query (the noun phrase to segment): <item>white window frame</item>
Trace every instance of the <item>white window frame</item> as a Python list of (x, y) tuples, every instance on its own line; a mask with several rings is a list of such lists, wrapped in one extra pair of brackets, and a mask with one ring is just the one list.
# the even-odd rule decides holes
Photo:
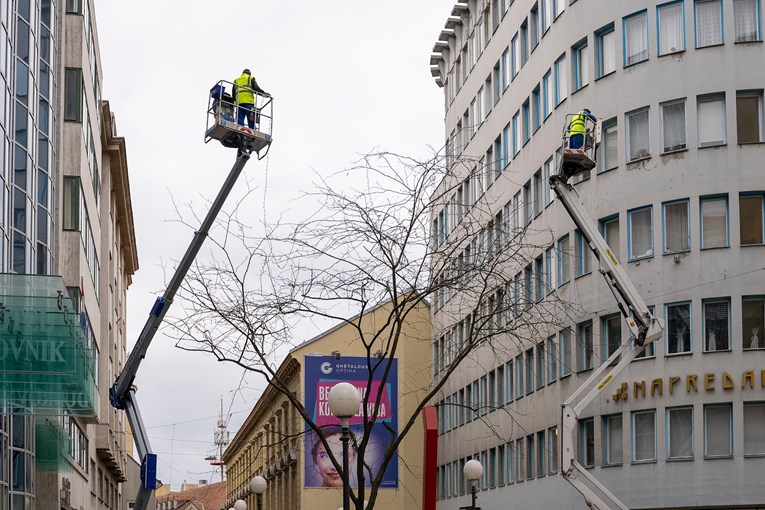
[[(758, 90), (749, 90), (737, 91), (736, 97), (737, 105), (736, 103), (737, 123), (737, 144), (762, 143), (765, 139), (765, 124), (763, 118), (763, 89)], [(738, 102), (739, 98), (755, 98), (757, 102), (758, 127), (757, 140), (753, 140), (741, 141), (739, 136), (738, 115), (739, 111)]]
[[(723, 145), (727, 144), (727, 108), (725, 94), (724, 92), (722, 93), (710, 94), (697, 96), (697, 129), (699, 134), (698, 147), (710, 147)], [(722, 117), (715, 119), (721, 123), (723, 139), (721, 140), (702, 141), (702, 125), (703, 121), (701, 113), (702, 104), (707, 103), (718, 103), (718, 102), (722, 104)]]
[[(661, 56), (677, 53), (684, 52), (686, 48), (685, 29), (685, 7), (684, 0), (675, 0), (657, 6), (656, 10), (657, 22), (657, 47), (658, 55)], [(680, 23), (679, 30), (680, 40), (678, 41), (681, 45), (680, 47), (670, 48), (666, 51), (662, 51), (662, 46), (663, 42), (661, 37), (662, 31), (662, 12), (668, 9), (679, 8), (680, 12)]]
[[(682, 302), (677, 302), (665, 304), (665, 333), (664, 337), (665, 343), (665, 356), (679, 356), (692, 354), (694, 345), (693, 326), (693, 309), (691, 301), (680, 301)], [(677, 307), (680, 306), (687, 306), (689, 314), (688, 318), (689, 350), (680, 350), (681, 347), (678, 341), (676, 345), (676, 352), (669, 352), (670, 345), (669, 340), (670, 331), (668, 314), (671, 307)]]
[(751, 418), (747, 421), (747, 409), (752, 410), (753, 409), (759, 414), (765, 415), (765, 402), (744, 402), (742, 417), (743, 423), (744, 445), (744, 457), (761, 457), (765, 456), (765, 440), (761, 439), (764, 432), (760, 431), (757, 440), (757, 451), (747, 451), (747, 440), (749, 428), (747, 425), (754, 421), (754, 427), (758, 427), (761, 429), (765, 426), (765, 420), (760, 417)]
[[(609, 466), (622, 465), (624, 461), (623, 441), (624, 429), (624, 422), (622, 412), (621, 413), (603, 416), (602, 438), (603, 446), (602, 452), (603, 454), (603, 464)], [(621, 433), (618, 438), (612, 438), (610, 426), (611, 420), (617, 419), (618, 418), (621, 423)], [(610, 446), (613, 442), (619, 445), (621, 450), (621, 458), (617, 460), (611, 458), (611, 450)]]
[[(704, 458), (708, 459), (711, 458), (731, 458), (733, 455), (733, 418), (732, 405), (729, 403), (725, 404), (710, 404), (704, 405)], [(728, 409), (729, 423), (729, 446), (728, 453), (722, 454), (710, 454), (708, 448), (708, 435), (709, 431), (708, 420), (708, 415), (707, 413), (709, 409), (719, 409), (724, 408)]]
[[(728, 200), (728, 195), (720, 196), (700, 197), (699, 211), (700, 217), (701, 239), (701, 249), (726, 248), (730, 246), (730, 212)], [(704, 241), (704, 204), (708, 202), (723, 200), (725, 204), (725, 243), (721, 245), (709, 246)]]
[[(634, 110), (625, 113), (625, 129), (626, 151), (627, 163), (646, 159), (651, 157), (650, 138), (651, 134), (650, 117), (650, 107), (644, 107), (639, 109)], [(646, 147), (641, 147), (633, 159), (632, 155), (632, 144), (630, 141), (631, 136), (630, 119), (635, 116), (644, 114), (645, 113), (647, 121), (645, 131)]]
[[(647, 10), (644, 10), (636, 12), (624, 17), (622, 20), (623, 40), (623, 59), (625, 68), (649, 60), (650, 44), (648, 32), (648, 19)], [(642, 17), (643, 19), (643, 27), (639, 27), (638, 30), (644, 31), (645, 43), (645, 48), (639, 52), (635, 53), (635, 60), (630, 61), (628, 42), (630, 35), (628, 27), (629, 27), (631, 22)], [(638, 56), (644, 53), (646, 58), (641, 58)]]
[[(615, 72), (617, 59), (616, 48), (617, 50), (615, 28), (613, 22), (595, 32), (596, 42), (596, 54), (597, 58), (596, 79), (607, 76)], [(608, 47), (612, 56), (612, 62), (606, 62), (606, 54), (605, 49)]]
[[(647, 410), (633, 411), (631, 414), (631, 442), (632, 446), (631, 459), (633, 464), (647, 463), (656, 462), (657, 458), (657, 445), (656, 409), (648, 409)], [(653, 415), (653, 438), (654, 450), (653, 457), (640, 459), (636, 459), (636, 435), (635, 418), (639, 415)]]
[(568, 97), (568, 71), (566, 54), (564, 53), (555, 61), (554, 68), (555, 100), (555, 105), (556, 107)]
[[(730, 299), (728, 298), (713, 298), (702, 300), (702, 328), (703, 332), (702, 339), (702, 351), (706, 353), (713, 352), (729, 352), (733, 349), (731, 348), (732, 332), (731, 309)], [(715, 346), (715, 349), (710, 349), (709, 340), (707, 334), (706, 309), (709, 304), (725, 304), (727, 312), (727, 348), (719, 349)]]
[[(666, 408), (666, 457), (668, 461), (673, 461), (694, 460), (694, 411), (693, 406), (675, 406)], [(672, 421), (670, 416), (674, 412), (680, 412), (683, 411), (690, 411), (691, 422), (690, 425), (690, 455), (671, 456), (671, 441), (672, 437), (671, 426)]]
[[(633, 261), (645, 259), (653, 257), (655, 252), (654, 248), (653, 207), (654, 206), (650, 205), (627, 211), (628, 243), (628, 260)], [(633, 238), (634, 231), (632, 218), (634, 214), (645, 212), (647, 209), (650, 217), (650, 248), (642, 254), (637, 254), (633, 253), (634, 243)]]
[[(687, 113), (686, 98), (679, 99), (660, 103), (660, 123), (661, 133), (660, 135), (662, 143), (662, 154), (663, 154), (687, 150), (688, 146)], [(667, 147), (666, 139), (667, 131), (667, 127), (665, 121), (665, 108), (676, 106), (681, 104), (683, 115), (682, 121), (683, 125), (682, 129), (683, 137), (683, 143), (676, 146)]]
[[(734, 22), (734, 42), (737, 43), (758, 42), (762, 42), (761, 29), (761, 21), (760, 0), (733, 0)], [(742, 38), (739, 34), (739, 29), (736, 25), (737, 18), (736, 14), (737, 10), (737, 5), (744, 2), (750, 2), (754, 5), (755, 15), (754, 26), (755, 30), (754, 39), (748, 39)]]
[[(722, 0), (694, 0), (694, 15), (695, 37), (695, 46), (697, 49), (701, 48), (718, 46), (724, 44), (724, 30)], [(719, 7), (720, 16), (719, 14), (719, 40), (711, 43), (700, 45), (699, 34), (699, 27), (698, 6), (701, 4), (717, 4)]]
[[(691, 247), (691, 242), (690, 211), (690, 203), (689, 199), (682, 199), (665, 202), (662, 205), (662, 227), (663, 249), (663, 253), (666, 255), (681, 253), (690, 251)], [(667, 240), (669, 230), (667, 220), (667, 207), (676, 206), (679, 204), (685, 204), (686, 208), (686, 226), (687, 248), (672, 249), (668, 248), (668, 244)]]

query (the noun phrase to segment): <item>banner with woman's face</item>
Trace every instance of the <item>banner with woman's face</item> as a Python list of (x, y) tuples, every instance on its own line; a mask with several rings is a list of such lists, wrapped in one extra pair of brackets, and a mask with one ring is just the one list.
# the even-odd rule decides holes
[[(330, 453), (342, 466), (342, 449), (340, 421), (331, 414), (327, 398), (331, 387), (340, 382), (348, 382), (355, 385), (362, 397), (368, 394), (367, 416), (375, 421), (363, 459), (369, 470), (364, 476), (366, 486), (370, 486), (370, 480), (379, 472), (387, 447), (397, 430), (398, 382), (397, 360), (371, 358), (371, 363), (380, 363), (373, 372), (372, 383), (368, 385), (370, 368), (366, 357), (344, 357), (338, 360), (331, 356), (305, 356), (304, 361), (305, 387), (305, 402), (306, 410), (316, 424), (322, 428), (329, 450), (311, 428), (306, 425), (305, 444), (305, 488), (342, 487), (342, 479), (332, 463)], [(354, 487), (358, 484), (356, 443), (363, 437), (363, 407), (359, 406), (359, 411), (349, 422), (351, 434), (349, 455), (350, 465), (350, 484)], [(381, 488), (398, 488), (398, 458), (395, 452), (384, 473)], [(388, 363), (392, 363), (386, 379), (382, 381)], [(373, 415), (377, 403), (377, 413)]]

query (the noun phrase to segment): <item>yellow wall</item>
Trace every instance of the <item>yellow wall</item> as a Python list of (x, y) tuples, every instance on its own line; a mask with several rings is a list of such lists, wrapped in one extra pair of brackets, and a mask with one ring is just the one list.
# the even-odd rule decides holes
[[(247, 482), (255, 475), (266, 476), (270, 486), (264, 497), (264, 506), (270, 510), (326, 509), (333, 510), (342, 505), (342, 489), (303, 489), (304, 467), (303, 437), (287, 440), (284, 447), (262, 448), (268, 424), (280, 425), (283, 431), (291, 435), (304, 429), (302, 418), (291, 408), (285, 407), (286, 398), (269, 386), (223, 456), (229, 475), (227, 490), (232, 501), (241, 496), (255, 509), (255, 498), (244, 494)], [(399, 404), (398, 424), (401, 429), (425, 394), (431, 381), (430, 316), (427, 306), (423, 304), (411, 312), (402, 327), (397, 352), (399, 368)], [(418, 417), (399, 449), (399, 489), (380, 489), (375, 508), (381, 510), (413, 510), (421, 508), (423, 449), (422, 420)], [(278, 369), (285, 376), (290, 388), (304, 402), (304, 378), (302, 367), (304, 355), (329, 354), (339, 350), (342, 356), (363, 356), (367, 354), (355, 328), (349, 325), (342, 325), (326, 332), (316, 338), (297, 347)], [(391, 309), (389, 304), (384, 304), (359, 318), (365, 336), (377, 333), (388, 321)], [(278, 473), (269, 475), (268, 466), (282, 466)], [(296, 460), (291, 465), (289, 453), (294, 449)], [(277, 423), (279, 413), (283, 422)]]

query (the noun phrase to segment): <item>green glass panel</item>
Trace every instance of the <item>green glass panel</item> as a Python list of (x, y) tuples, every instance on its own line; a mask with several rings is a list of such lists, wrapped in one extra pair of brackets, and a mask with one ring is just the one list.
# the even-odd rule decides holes
[(68, 454), (67, 448), (70, 440), (66, 432), (58, 421), (53, 418), (46, 417), (46, 418), (36, 420), (35, 430), (36, 460), (36, 470), (41, 471), (64, 472), (70, 471), (70, 466), (66, 459)]

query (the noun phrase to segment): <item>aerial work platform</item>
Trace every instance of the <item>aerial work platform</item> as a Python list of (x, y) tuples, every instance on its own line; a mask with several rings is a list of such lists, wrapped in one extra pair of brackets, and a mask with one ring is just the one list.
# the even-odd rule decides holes
[(207, 113), (207, 121), (205, 133), (205, 143), (214, 140), (220, 141), (225, 147), (240, 148), (257, 154), (258, 160), (266, 156), (272, 141), (272, 129), (273, 119), (272, 114), (273, 100), (270, 95), (253, 92), (255, 99), (255, 103), (252, 108), (254, 119), (252, 128), (244, 118), (242, 123), (238, 123), (239, 111), (243, 107), (236, 104), (235, 100), (229, 91), (233, 91), (233, 83), (221, 79), (210, 91)]
[(581, 120), (583, 126), (581, 130), (576, 132), (571, 130), (571, 120), (579, 114), (568, 114), (565, 120), (561, 150), (561, 156), (560, 175), (564, 180), (584, 172), (592, 170), (596, 165), (598, 147), (600, 142), (601, 130), (600, 123), (585, 117)]

